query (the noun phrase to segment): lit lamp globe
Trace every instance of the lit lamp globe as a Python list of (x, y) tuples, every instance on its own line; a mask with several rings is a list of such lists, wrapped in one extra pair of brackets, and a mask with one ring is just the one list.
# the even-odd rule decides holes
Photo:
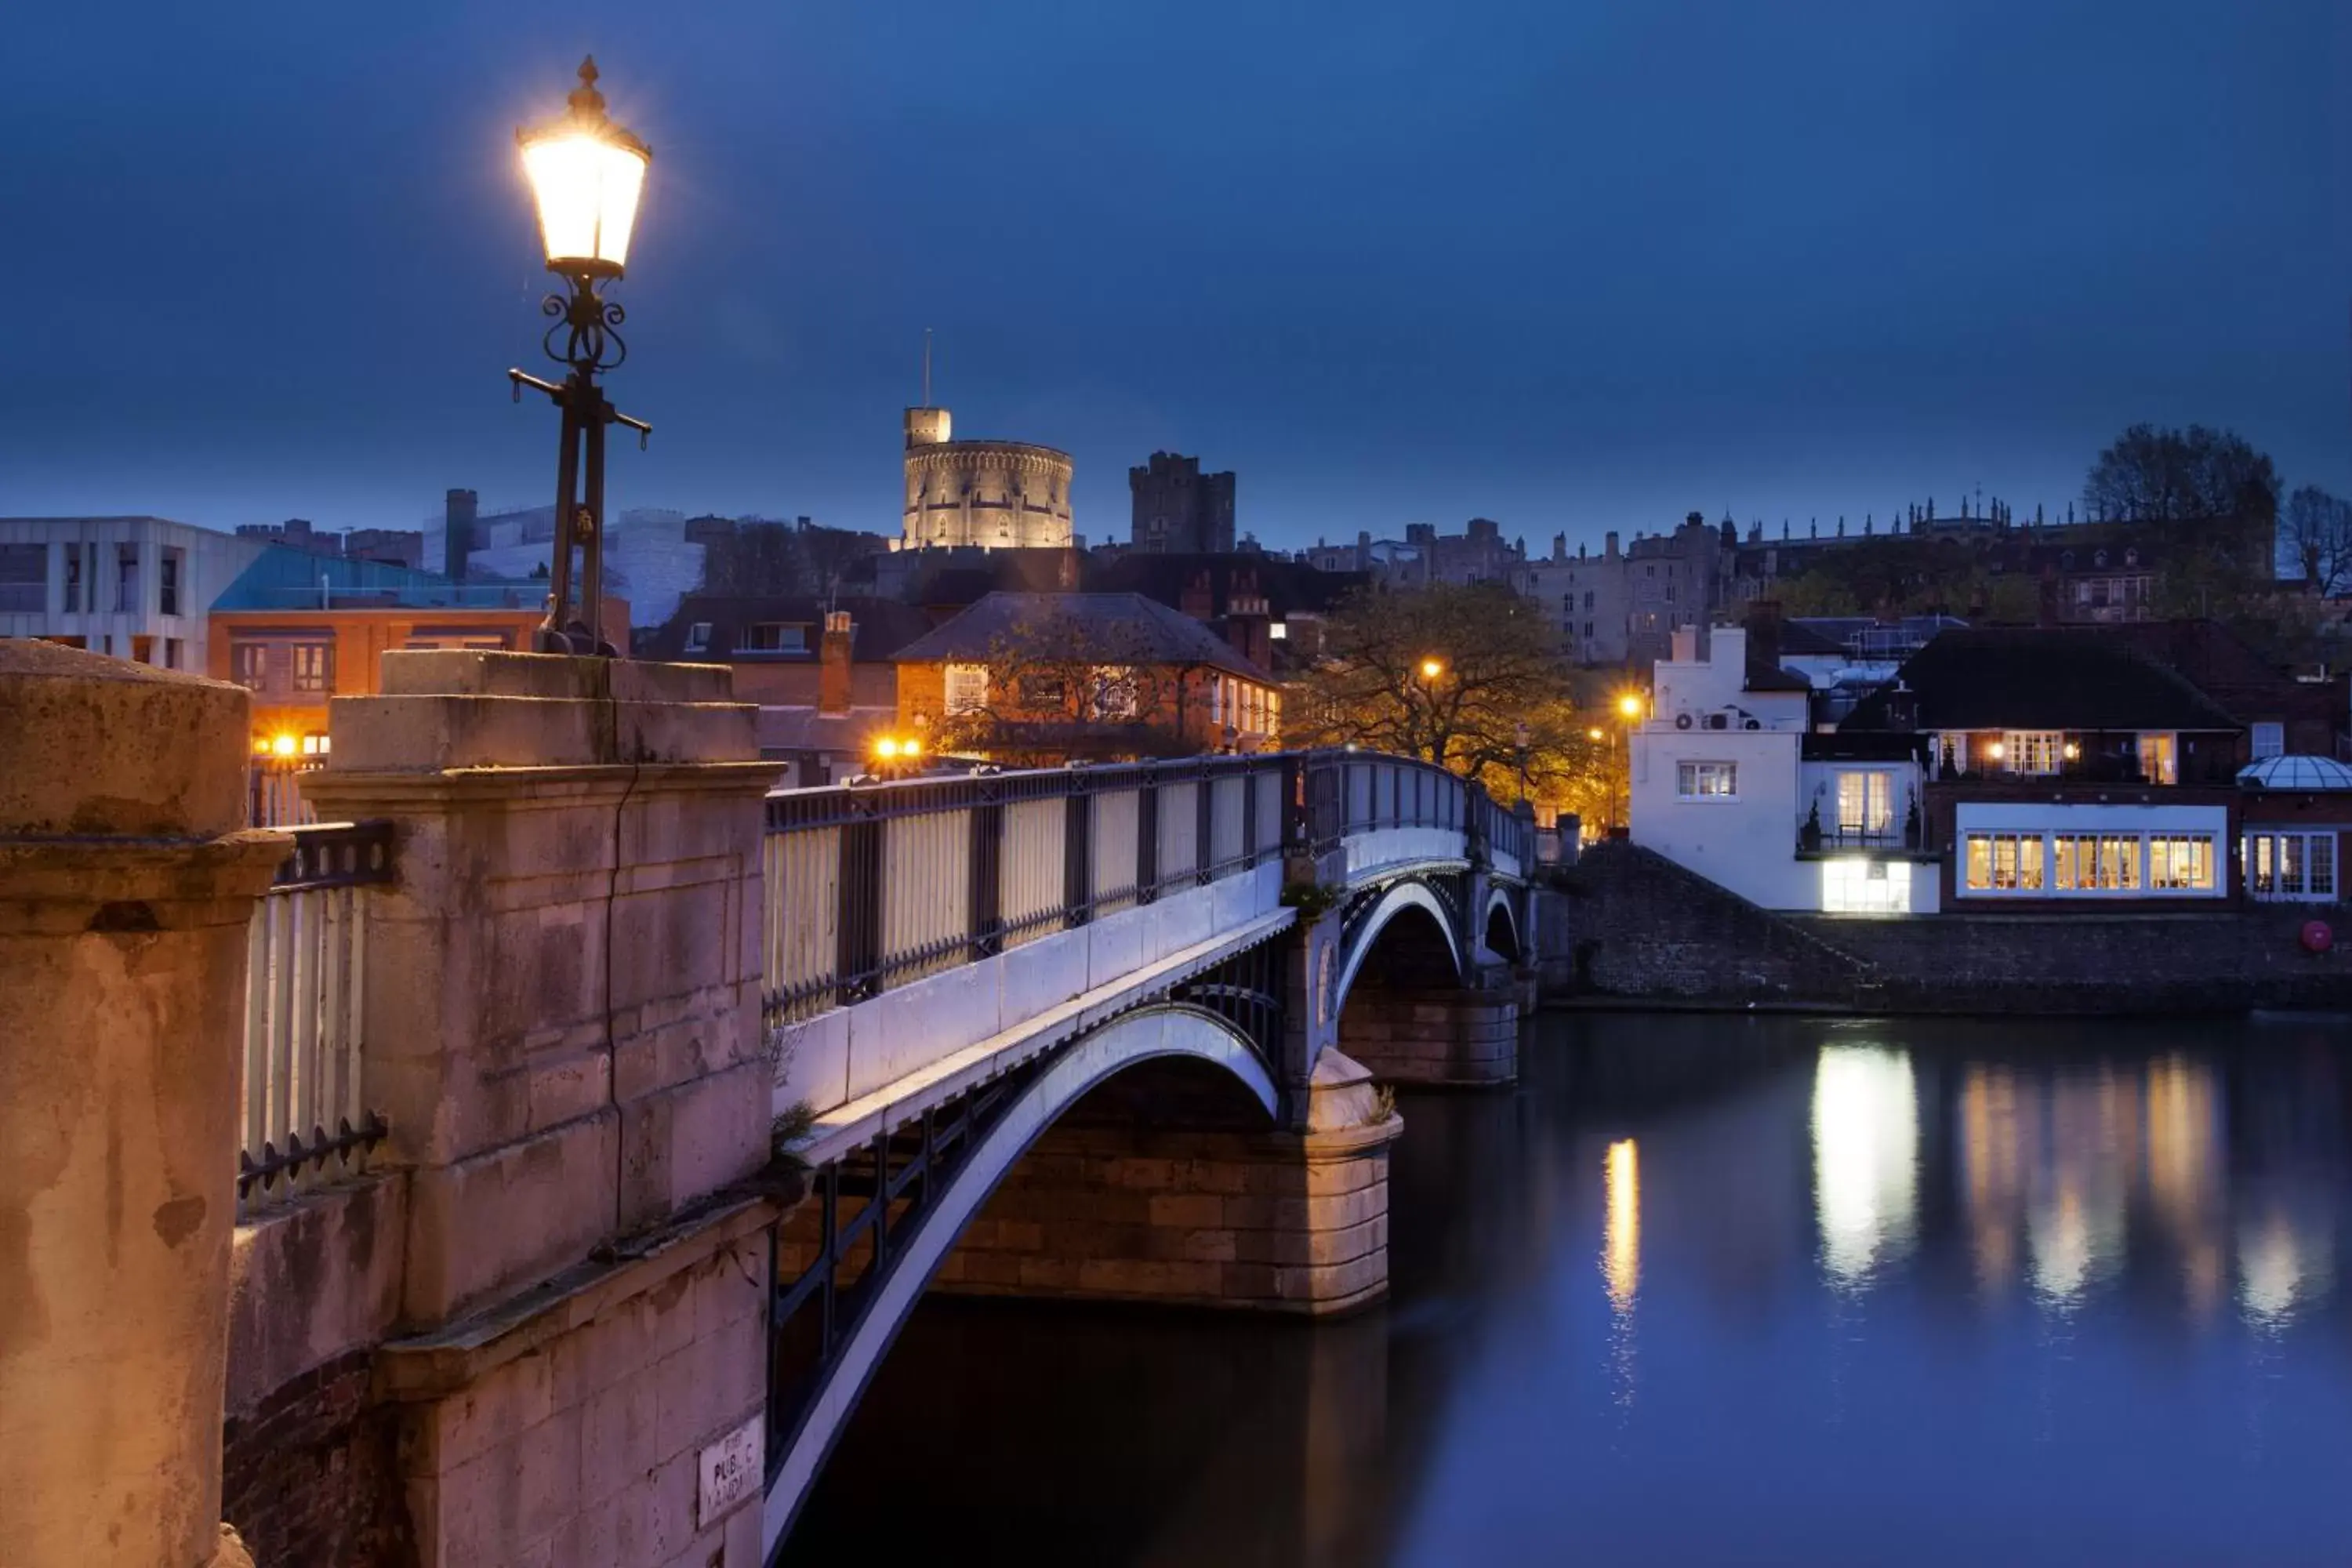
[(644, 141), (606, 118), (604, 97), (595, 87), (599, 73), (591, 56), (579, 68), (580, 85), (568, 96), (568, 112), (534, 128), (516, 132), (522, 163), (532, 191), (549, 270), (569, 277), (621, 279), (651, 153)]

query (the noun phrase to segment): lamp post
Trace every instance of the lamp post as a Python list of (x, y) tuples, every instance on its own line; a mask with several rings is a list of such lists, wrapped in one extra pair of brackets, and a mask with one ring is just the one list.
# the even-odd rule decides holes
[[(596, 374), (623, 363), (628, 350), (617, 329), (626, 318), (623, 307), (600, 294), (599, 284), (621, 280), (651, 152), (643, 141), (607, 118), (593, 57), (583, 61), (564, 114), (516, 136), (535, 203), (548, 269), (564, 279), (568, 289), (542, 300), (542, 314), (553, 320), (541, 340), (547, 356), (569, 369), (560, 384), (510, 368), (509, 375), (516, 400), (526, 384), (548, 395), (562, 415), (549, 610), (537, 637), (541, 652), (612, 655), (616, 651), (601, 638), (602, 549), (604, 528), (604, 431), (614, 422), (638, 431), (642, 447), (651, 426), (615, 411), (596, 383)], [(572, 571), (574, 546), (580, 550), (579, 614), (574, 614)]]
[(1432, 754), (1429, 760), (1442, 767), (1445, 762), (1444, 746), (1439, 738), (1435, 686), (1444, 672), (1444, 661), (1431, 655), (1419, 659), (1416, 668), (1425, 703), (1428, 741)]
[(1597, 727), (1588, 729), (1588, 739), (1595, 742), (1605, 742), (1608, 748), (1608, 763), (1605, 776), (1605, 793), (1603, 835), (1604, 838), (1613, 829), (1616, 800), (1615, 779), (1615, 732)]

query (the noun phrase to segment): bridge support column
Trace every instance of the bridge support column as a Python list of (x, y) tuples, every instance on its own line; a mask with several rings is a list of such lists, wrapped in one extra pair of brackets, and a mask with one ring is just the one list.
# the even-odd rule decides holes
[(0, 1561), (27, 1568), (121, 1563), (176, 1568), (251, 1562), (221, 1524), (220, 1448), (235, 1189), (247, 916), (287, 852), (283, 835), (241, 832), (248, 697), (234, 688), (37, 642), (0, 643)]
[(1516, 1081), (1522, 988), (1515, 982), (1474, 988), (1420, 989), (1386, 987), (1368, 974), (1359, 976), (1340, 1013), (1339, 1047), (1385, 1083), (1482, 1087)]
[(398, 1477), (421, 1568), (563, 1562), (757, 1565), (768, 1240), (776, 1205), (740, 1185), (768, 1163), (771, 1083), (760, 1026), (761, 799), (776, 770), (758, 762), (750, 707), (733, 703), (726, 670), (527, 654), (409, 652), (384, 656), (382, 696), (334, 700), (332, 763), (304, 789), (321, 814), (395, 824), (399, 883), (370, 902), (362, 1081), (391, 1125), (386, 1162), (407, 1189), (398, 1301), (407, 1335), (373, 1351), (374, 1395), (396, 1405)]

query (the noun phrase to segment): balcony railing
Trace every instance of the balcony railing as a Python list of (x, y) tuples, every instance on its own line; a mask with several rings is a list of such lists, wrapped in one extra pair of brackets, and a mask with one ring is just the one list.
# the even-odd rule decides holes
[(250, 919), (244, 1056), (243, 1125), (237, 1184), (239, 1216), (357, 1173), (387, 1130), (382, 1117), (366, 1109), (362, 1096), (361, 1058), (365, 950), (362, 899), (394, 876), (391, 825), (373, 822), (295, 828), (295, 847)]

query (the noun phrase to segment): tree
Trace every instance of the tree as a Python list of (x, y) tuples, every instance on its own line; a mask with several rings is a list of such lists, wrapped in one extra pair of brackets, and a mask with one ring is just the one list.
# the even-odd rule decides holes
[(2132, 426), (2098, 456), (2086, 479), (2084, 499), (2095, 519), (2113, 521), (2198, 522), (2224, 519), (2275, 518), (2279, 487), (2273, 462), (2236, 434), (2191, 425), (2185, 432), (2142, 424)]
[(2290, 570), (2301, 582), (2324, 597), (2352, 590), (2352, 504), (2314, 485), (2300, 487), (2289, 497), (2280, 531), (2283, 552), (2291, 563)]
[(2234, 433), (2191, 425), (2184, 431), (2135, 424), (2099, 455), (2086, 478), (2084, 499), (2095, 521), (2147, 526), (2163, 542), (2168, 556), (2160, 601), (2168, 613), (2217, 614), (2228, 600), (2268, 587), (2273, 578), (2279, 484), (2272, 460)]
[(1321, 655), (1285, 697), (1286, 744), (1307, 746), (1351, 745), (1418, 758), (1481, 782), (1498, 800), (1516, 800), (1523, 775), (1530, 797), (1551, 809), (1591, 810), (1608, 783), (1590, 729), (1621, 721), (1580, 708), (1570, 673), (1552, 647), (1552, 630), (1536, 606), (1499, 585), (1459, 586), (1439, 584), (1406, 592), (1360, 591), (1343, 602), (1324, 625)]
[(1169, 663), (1152, 648), (1141, 628), (1050, 607), (1032, 613), (990, 642), (981, 664), (986, 678), (974, 703), (939, 716), (931, 740), (935, 752), (969, 752), (1032, 763), (1179, 755), (1200, 750), (1192, 737), (1209, 715), (1214, 671), (1204, 666)]

